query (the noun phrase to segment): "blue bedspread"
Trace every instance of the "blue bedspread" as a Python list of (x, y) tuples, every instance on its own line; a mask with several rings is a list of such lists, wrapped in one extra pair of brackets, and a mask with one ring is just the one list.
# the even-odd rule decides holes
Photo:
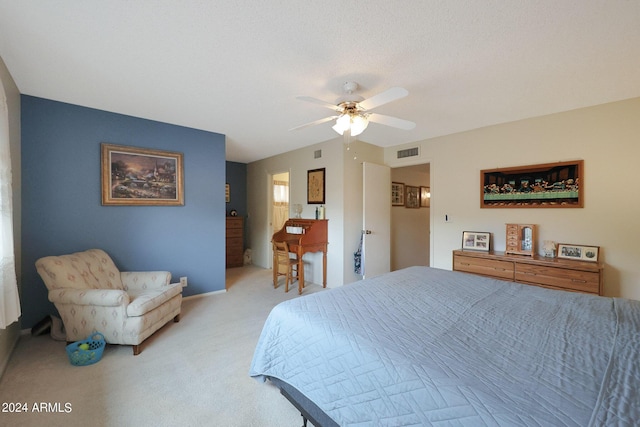
[(412, 267), (382, 276), (284, 302), (273, 309), (265, 324), (254, 355), (249, 375), (258, 378), (275, 377), (295, 386), (341, 426), (603, 426), (608, 425), (631, 426), (640, 424), (640, 302), (552, 290), (426, 267)]

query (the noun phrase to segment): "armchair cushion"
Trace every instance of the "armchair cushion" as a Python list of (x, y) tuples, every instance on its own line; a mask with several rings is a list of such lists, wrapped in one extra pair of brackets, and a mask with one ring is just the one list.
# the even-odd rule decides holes
[(54, 303), (82, 305), (91, 305), (107, 307), (120, 306), (125, 306), (129, 304), (130, 298), (128, 294), (123, 290), (107, 289), (102, 290), (98, 289), (75, 289), (71, 288), (67, 289), (56, 289), (49, 291), (49, 300)]
[(176, 286), (166, 286), (162, 288), (150, 290), (140, 293), (129, 291), (129, 296), (132, 297), (131, 302), (127, 305), (126, 312), (128, 316), (141, 316), (168, 301), (175, 296), (181, 293), (182, 289), (181, 285), (177, 282)]
[(110, 257), (104, 251), (97, 249), (91, 249), (86, 251), (67, 255), (46, 257), (39, 259), (36, 264), (38, 271), (48, 289), (68, 288), (81, 289), (123, 289), (120, 273)]
[(120, 272), (121, 281), (123, 285), (123, 289), (128, 292), (133, 291), (144, 291), (150, 289), (158, 289), (162, 287), (165, 287), (170, 284), (171, 274), (167, 271), (154, 271), (144, 272), (136, 271), (134, 272)]

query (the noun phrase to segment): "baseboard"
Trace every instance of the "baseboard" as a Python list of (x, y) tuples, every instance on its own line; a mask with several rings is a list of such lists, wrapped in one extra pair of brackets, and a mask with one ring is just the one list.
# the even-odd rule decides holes
[(183, 297), (183, 300), (187, 300), (205, 297), (217, 294), (225, 293), (228, 291), (225, 289), (216, 291), (193, 295), (185, 297)]

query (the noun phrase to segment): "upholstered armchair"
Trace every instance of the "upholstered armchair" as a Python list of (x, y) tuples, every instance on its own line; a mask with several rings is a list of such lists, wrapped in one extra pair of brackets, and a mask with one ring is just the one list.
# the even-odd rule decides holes
[(65, 329), (67, 342), (71, 342), (85, 339), (96, 331), (103, 334), (107, 343), (113, 344), (132, 345), (134, 355), (140, 354), (142, 342), (172, 319), (177, 323), (180, 318), (182, 295), (182, 287), (180, 283), (170, 284), (171, 274), (165, 271), (141, 272), (120, 272), (107, 253), (99, 249), (92, 249), (68, 255), (44, 257), (36, 261), (36, 267), (48, 290), (48, 298), (55, 306), (60, 314)]

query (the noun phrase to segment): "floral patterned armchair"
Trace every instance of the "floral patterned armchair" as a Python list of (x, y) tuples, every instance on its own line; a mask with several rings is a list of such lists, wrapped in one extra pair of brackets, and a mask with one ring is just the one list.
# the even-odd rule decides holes
[(65, 329), (67, 342), (83, 340), (96, 331), (103, 334), (107, 343), (114, 344), (132, 345), (134, 356), (141, 352), (141, 343), (170, 320), (179, 321), (182, 301), (182, 287), (180, 283), (170, 284), (171, 274), (165, 271), (143, 272), (120, 272), (107, 253), (99, 249), (92, 249), (68, 255), (43, 257), (36, 261), (36, 268), (49, 291), (48, 298), (54, 304), (61, 316)]

